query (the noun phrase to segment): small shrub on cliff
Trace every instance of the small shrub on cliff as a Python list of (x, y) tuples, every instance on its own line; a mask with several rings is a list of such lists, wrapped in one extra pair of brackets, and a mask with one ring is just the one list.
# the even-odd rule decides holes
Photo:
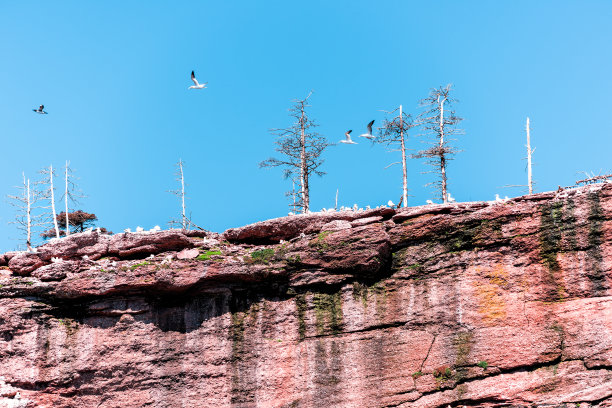
[(436, 380), (439, 381), (443, 381), (447, 380), (451, 378), (452, 372), (450, 367), (445, 365), (434, 369), (433, 374)]
[(486, 370), (488, 366), (488, 363), (487, 362), (483, 360), (483, 361), (478, 362), (477, 365), (482, 368), (484, 369), (482, 370)]
[(255, 251), (251, 253), (251, 261), (254, 263), (260, 263), (267, 264), (272, 260), (273, 260), (275, 253), (274, 249), (270, 248), (265, 248), (267, 249), (259, 250)]
[(202, 254), (198, 255), (197, 260), (204, 261), (210, 260), (213, 255), (222, 255), (221, 251), (219, 250), (209, 250)]

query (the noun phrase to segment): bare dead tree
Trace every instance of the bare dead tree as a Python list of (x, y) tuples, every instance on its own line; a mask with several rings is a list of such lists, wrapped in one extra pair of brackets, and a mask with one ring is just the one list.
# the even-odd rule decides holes
[(84, 198), (84, 196), (78, 188), (75, 181), (76, 177), (74, 176), (74, 172), (72, 168), (70, 168), (70, 161), (66, 161), (65, 166), (64, 173), (64, 177), (65, 185), (63, 197), (65, 207), (65, 211), (63, 213), (65, 219), (62, 224), (66, 227), (64, 232), (66, 236), (70, 236), (70, 225), (72, 225), (72, 220), (69, 220), (69, 216), (70, 212), (69, 203), (74, 204), (79, 204), (79, 199)]
[(526, 143), (527, 151), (527, 161), (528, 181), (528, 185), (529, 195), (533, 194), (532, 170), (532, 155), (535, 151), (535, 147), (533, 150), (531, 149), (530, 134), (530, 120), (527, 116), (526, 123), (526, 129), (527, 145)]
[(54, 183), (55, 171), (51, 164), (49, 168), (45, 168), (38, 172), (42, 175), (42, 179), (37, 184), (41, 186), (39, 192), (41, 200), (49, 202), (47, 206), (42, 206), (40, 207), (48, 211), (44, 214), (48, 223), (53, 223), (56, 238), (60, 238), (61, 234), (60, 233), (56, 215), (57, 215), (55, 207), (55, 190)]
[(15, 187), (21, 191), (18, 195), (8, 195), (9, 203), (17, 209), (17, 213), (14, 221), (10, 222), (11, 224), (15, 224), (20, 231), (24, 234), (27, 250), (32, 252), (32, 231), (34, 227), (42, 226), (41, 215), (33, 213), (40, 196), (34, 191), (31, 188), (30, 180), (25, 178), (25, 173), (22, 173), (23, 179), (23, 184)]
[(449, 144), (456, 139), (450, 138), (454, 135), (463, 134), (461, 130), (456, 128), (457, 124), (463, 119), (456, 115), (454, 110), (450, 109), (456, 101), (450, 95), (452, 84), (446, 86), (432, 89), (428, 97), (420, 101), (420, 105), (426, 108), (426, 111), (419, 115), (418, 124), (422, 126), (425, 134), (431, 138), (431, 145), (428, 149), (422, 150), (413, 155), (414, 158), (427, 158), (426, 163), (434, 168), (433, 172), (438, 173), (440, 179), (430, 184), (435, 186), (440, 195), (440, 197), (444, 203), (448, 202), (448, 189), (447, 164), (458, 151)]
[(170, 190), (169, 192), (179, 197), (181, 202), (181, 214), (180, 221), (174, 219), (169, 222), (170, 226), (180, 225), (183, 230), (187, 230), (191, 222), (190, 217), (188, 218), (186, 214), (186, 206), (185, 202), (186, 196), (185, 188), (184, 169), (184, 163), (181, 158), (175, 165), (176, 167), (175, 176), (175, 180), (180, 183), (180, 187), (175, 190)]
[(300, 209), (302, 213), (308, 213), (310, 204), (310, 190), (309, 183), (310, 177), (314, 174), (321, 176), (326, 174), (318, 169), (324, 162), (321, 156), (325, 149), (331, 145), (325, 138), (312, 130), (317, 125), (307, 116), (306, 109), (311, 106), (306, 103), (312, 94), (312, 90), (305, 99), (294, 100), (294, 105), (289, 109), (290, 115), (295, 121), (289, 128), (271, 129), (272, 134), (277, 135), (276, 150), (284, 157), (280, 158), (270, 158), (259, 163), (259, 167), (284, 167), (284, 178), (299, 179), (299, 198), (296, 202), (296, 208)]
[(390, 167), (396, 164), (402, 164), (402, 197), (400, 201), (406, 208), (408, 204), (407, 169), (407, 156), (406, 141), (410, 129), (415, 126), (411, 116), (402, 111), (402, 104), (397, 109), (385, 113), (390, 114), (398, 112), (396, 116), (390, 119), (385, 119), (382, 126), (379, 131), (379, 137), (373, 140), (376, 143), (385, 144), (393, 152), (401, 152), (401, 161), (392, 163), (384, 168)]

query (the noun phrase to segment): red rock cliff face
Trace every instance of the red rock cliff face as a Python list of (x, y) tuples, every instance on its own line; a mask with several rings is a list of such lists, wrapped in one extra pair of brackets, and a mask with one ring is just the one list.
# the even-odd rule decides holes
[(175, 232), (119, 234), (111, 237), (84, 233), (45, 245), (34, 254), (10, 253), (0, 256), (0, 407), (455, 407), (560, 406), (610, 406), (612, 402), (612, 327), (611, 266), (612, 186), (602, 185), (558, 193), (547, 193), (496, 203), (462, 203), (397, 210), (383, 209), (286, 217), (216, 234)]

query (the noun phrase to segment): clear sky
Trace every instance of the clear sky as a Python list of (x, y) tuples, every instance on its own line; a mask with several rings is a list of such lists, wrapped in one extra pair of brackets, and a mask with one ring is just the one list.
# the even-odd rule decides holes
[[(523, 192), (504, 185), (525, 184), (525, 117), (531, 117), (536, 191), (553, 190), (582, 178), (581, 171), (610, 172), (612, 68), (612, 1), (315, 1), (151, 1), (57, 2), (37, 1), (0, 2), (0, 139), (3, 153), (0, 162), (0, 195), (13, 194), (23, 171), (34, 180), (38, 169), (70, 160), (86, 196), (79, 208), (97, 214), (100, 225), (118, 233), (127, 228), (163, 226), (181, 210), (178, 200), (166, 191), (176, 188), (173, 165), (180, 158), (184, 159), (188, 194), (187, 205), (196, 224), (215, 231), (288, 214), (285, 192), (292, 187), (279, 169), (258, 169), (258, 163), (274, 154), (274, 137), (267, 129), (288, 126), (291, 101), (313, 91), (310, 112), (321, 134), (336, 143), (349, 128), (359, 135), (373, 118), (379, 126), (386, 111), (402, 104), (408, 113), (419, 114), (418, 102), (433, 88), (452, 82), (464, 133), (455, 145), (462, 150), (448, 168), (450, 193), (459, 201), (492, 200), (496, 194), (514, 196)], [(332, 208), (337, 188), (340, 205), (376, 206), (401, 197), (401, 167), (383, 168), (399, 157), (361, 139), (358, 145), (338, 145), (325, 152), (324, 176), (311, 181), (311, 209)], [(409, 205), (421, 205), (433, 196), (422, 160), (409, 161)], [(9, 224), (15, 211), (4, 199), (0, 203), (0, 251), (17, 248), (19, 233)], [(207, 90), (188, 90), (191, 69), (202, 82), (209, 81)], [(424, 146), (411, 134), (409, 148), (418, 149)], [(43, 103), (48, 116), (31, 112)]]

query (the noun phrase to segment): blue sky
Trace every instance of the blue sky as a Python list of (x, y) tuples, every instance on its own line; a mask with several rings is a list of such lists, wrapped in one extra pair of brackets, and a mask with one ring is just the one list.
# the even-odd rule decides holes
[[(491, 200), (496, 194), (514, 196), (522, 192), (502, 186), (526, 183), (524, 118), (531, 117), (536, 191), (545, 191), (572, 184), (581, 177), (580, 171), (610, 172), (611, 95), (611, 1), (354, 1), (180, 2), (126, 2), (120, 1), (0, 2), (0, 138), (4, 152), (0, 161), (0, 195), (13, 194), (23, 171), (34, 180), (38, 169), (70, 160), (86, 196), (79, 208), (97, 214), (100, 224), (118, 233), (125, 228), (163, 226), (181, 210), (177, 198), (166, 192), (175, 188), (173, 164), (183, 158), (189, 197), (187, 204), (196, 224), (217, 231), (287, 214), (288, 208), (284, 192), (291, 188), (279, 169), (258, 169), (258, 163), (274, 154), (274, 137), (267, 129), (288, 126), (291, 101), (312, 91), (310, 115), (320, 126), (317, 131), (335, 143), (348, 128), (359, 134), (370, 119), (382, 123), (383, 112), (402, 104), (408, 113), (419, 114), (418, 102), (433, 88), (452, 82), (464, 133), (455, 145), (463, 150), (449, 166), (449, 190), (458, 201)], [(398, 157), (364, 141), (357, 145), (331, 147), (325, 154), (327, 176), (311, 181), (311, 208), (332, 207), (338, 188), (340, 205), (376, 206), (401, 197), (401, 167), (383, 168)], [(409, 161), (409, 205), (420, 205), (433, 196), (422, 160)], [(0, 250), (16, 249), (19, 235), (10, 222), (15, 210), (4, 200), (0, 202)], [(209, 86), (201, 91), (187, 90), (191, 69)], [(31, 109), (43, 103), (49, 115), (36, 115)], [(409, 147), (416, 150), (424, 146), (411, 135)]]

